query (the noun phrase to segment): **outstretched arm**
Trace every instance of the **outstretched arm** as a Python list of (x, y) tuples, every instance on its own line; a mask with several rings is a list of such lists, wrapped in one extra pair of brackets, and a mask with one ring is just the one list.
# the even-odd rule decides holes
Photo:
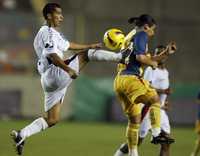
[(48, 57), (52, 62), (54, 65), (59, 67), (68, 73), (72, 79), (78, 78), (76, 77), (78, 76), (76, 72), (77, 71), (75, 71), (65, 64), (65, 63), (56, 53), (52, 53), (48, 55)]
[(146, 65), (153, 66), (151, 67), (156, 68), (158, 64), (158, 63), (147, 56), (145, 55), (136, 55), (136, 60)]
[[(70, 44), (69, 49), (72, 50), (83, 50), (92, 49), (101, 48), (102, 44), (101, 46), (101, 43), (91, 44), (86, 45), (88, 44), (79, 44), (72, 42), (70, 42)], [(75, 51), (74, 51), (74, 53), (80, 53)]]

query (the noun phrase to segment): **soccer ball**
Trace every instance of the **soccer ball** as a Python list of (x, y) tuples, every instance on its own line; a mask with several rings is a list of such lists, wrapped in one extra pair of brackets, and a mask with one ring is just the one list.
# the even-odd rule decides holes
[(104, 43), (107, 48), (111, 50), (120, 50), (122, 47), (125, 37), (125, 36), (121, 30), (114, 28), (107, 30), (104, 35), (103, 40)]

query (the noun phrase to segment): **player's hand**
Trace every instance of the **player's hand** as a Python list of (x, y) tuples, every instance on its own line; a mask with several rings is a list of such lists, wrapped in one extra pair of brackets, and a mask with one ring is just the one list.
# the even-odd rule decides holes
[(90, 47), (92, 49), (97, 49), (102, 48), (102, 43), (97, 43), (95, 44), (91, 44)]
[(177, 49), (176, 43), (174, 42), (170, 42), (167, 46), (167, 52), (170, 54), (176, 53), (175, 52)]
[(78, 75), (75, 70), (71, 69), (68, 71), (69, 76), (73, 79), (75, 79), (79, 76)]

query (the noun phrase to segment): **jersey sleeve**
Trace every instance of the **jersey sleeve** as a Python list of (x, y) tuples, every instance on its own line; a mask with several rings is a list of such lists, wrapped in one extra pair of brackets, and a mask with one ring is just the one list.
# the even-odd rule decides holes
[(46, 31), (44, 31), (42, 35), (42, 40), (44, 44), (44, 51), (43, 51), (45, 56), (48, 56), (50, 54), (59, 52), (58, 51), (58, 40), (56, 35), (50, 30)]
[(148, 38), (146, 33), (144, 32), (139, 32), (138, 35), (136, 35), (134, 39), (135, 51), (136, 56), (137, 55), (141, 55), (145, 54), (146, 50), (146, 47), (148, 42)]
[(143, 76), (145, 80), (149, 81), (150, 83), (152, 80), (152, 68), (151, 67), (147, 67), (145, 71), (144, 72), (144, 76)]

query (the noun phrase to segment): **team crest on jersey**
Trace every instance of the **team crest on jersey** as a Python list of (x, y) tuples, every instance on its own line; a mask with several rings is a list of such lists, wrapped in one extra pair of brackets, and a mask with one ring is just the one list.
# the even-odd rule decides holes
[(52, 49), (54, 47), (53, 38), (52, 40), (53, 36), (53, 33), (51, 29), (49, 27), (48, 32), (48, 43), (45, 44), (45, 48), (48, 49)]
[(51, 48), (49, 49), (53, 48), (53, 43), (50, 45), (48, 42), (45, 46), (45, 48)]

